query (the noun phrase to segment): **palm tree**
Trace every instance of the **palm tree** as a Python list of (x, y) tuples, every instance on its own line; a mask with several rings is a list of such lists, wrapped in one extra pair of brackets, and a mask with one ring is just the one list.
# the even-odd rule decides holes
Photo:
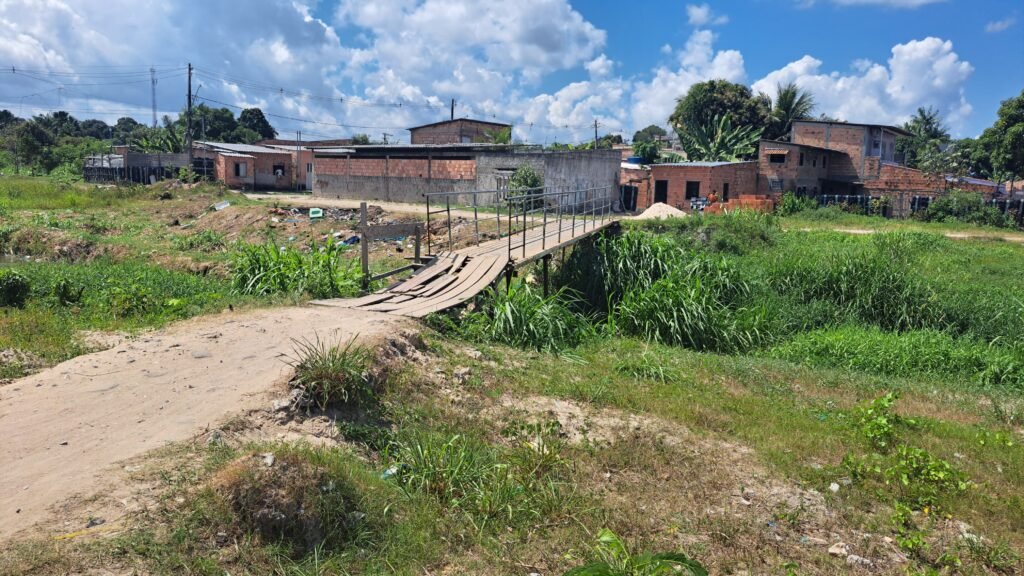
[(736, 161), (754, 154), (763, 130), (752, 126), (732, 127), (730, 115), (716, 116), (710, 123), (691, 126), (688, 131), (680, 131), (679, 136), (689, 159), (695, 161)]
[(903, 156), (905, 165), (914, 168), (921, 168), (926, 162), (926, 158), (933, 157), (951, 140), (947, 129), (942, 123), (939, 111), (932, 107), (925, 108), (919, 107), (915, 115), (902, 127), (913, 135), (908, 137), (901, 137), (897, 140), (896, 153)]
[(812, 93), (800, 89), (794, 81), (784, 85), (778, 84), (774, 102), (770, 96), (762, 92), (759, 97), (771, 111), (768, 122), (765, 138), (777, 140), (787, 138), (792, 126), (793, 121), (811, 118), (815, 107), (815, 101)]

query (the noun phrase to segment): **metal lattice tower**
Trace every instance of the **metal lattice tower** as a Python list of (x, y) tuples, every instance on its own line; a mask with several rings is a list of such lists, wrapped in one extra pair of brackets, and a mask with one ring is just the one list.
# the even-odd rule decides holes
[(157, 109), (156, 92), (157, 80), (155, 74), (155, 68), (151, 67), (150, 69), (151, 79), (151, 95), (152, 117), (152, 127), (157, 128)]

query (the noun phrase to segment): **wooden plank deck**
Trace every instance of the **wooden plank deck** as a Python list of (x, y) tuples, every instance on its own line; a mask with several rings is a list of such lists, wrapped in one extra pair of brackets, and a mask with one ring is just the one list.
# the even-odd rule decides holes
[(422, 317), (466, 302), (496, 282), (508, 268), (521, 266), (575, 243), (614, 224), (615, 219), (603, 222), (581, 219), (575, 223), (563, 221), (560, 229), (555, 222), (545, 228), (541, 226), (513, 235), (510, 252), (508, 238), (501, 238), (436, 256), (433, 261), (405, 280), (373, 294), (353, 299), (336, 299), (313, 301), (314, 305), (368, 310), (412, 317)]

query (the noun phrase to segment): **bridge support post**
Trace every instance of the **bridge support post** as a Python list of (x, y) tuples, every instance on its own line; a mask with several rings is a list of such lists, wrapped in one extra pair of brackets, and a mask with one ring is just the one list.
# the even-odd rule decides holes
[(362, 269), (362, 287), (364, 292), (368, 292), (370, 285), (369, 252), (369, 242), (367, 236), (368, 218), (366, 202), (360, 202), (360, 226), (359, 230), (360, 234), (361, 265)]
[(510, 262), (506, 267), (505, 272), (506, 292), (509, 292), (511, 288), (511, 284), (514, 276), (514, 267)]
[(552, 257), (550, 253), (542, 258), (543, 292), (544, 296), (548, 298), (550, 289), (549, 286), (549, 264)]

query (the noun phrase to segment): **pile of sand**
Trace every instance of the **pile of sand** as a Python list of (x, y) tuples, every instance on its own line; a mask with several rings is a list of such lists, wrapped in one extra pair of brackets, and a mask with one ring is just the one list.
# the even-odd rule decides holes
[(648, 208), (641, 214), (635, 217), (637, 219), (662, 219), (674, 217), (684, 217), (688, 215), (684, 212), (664, 203), (655, 203)]

